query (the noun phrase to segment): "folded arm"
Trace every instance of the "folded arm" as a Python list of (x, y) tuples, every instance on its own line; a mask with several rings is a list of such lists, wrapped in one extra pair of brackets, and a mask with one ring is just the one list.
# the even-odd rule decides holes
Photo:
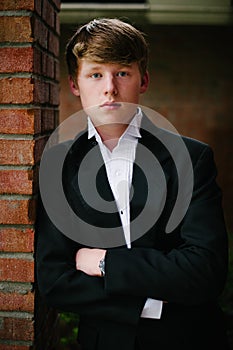
[(163, 252), (156, 249), (141, 248), (108, 250), (106, 254), (106, 265), (105, 290), (110, 295), (122, 295), (145, 296), (170, 302), (193, 305), (216, 300), (224, 287), (226, 277), (228, 260), (227, 243), (227, 235), (225, 227), (221, 202), (221, 192), (215, 181), (216, 177), (216, 170), (211, 149), (206, 147), (194, 166), (194, 189), (191, 202), (185, 217), (180, 226), (180, 235), (183, 243), (167, 252)]

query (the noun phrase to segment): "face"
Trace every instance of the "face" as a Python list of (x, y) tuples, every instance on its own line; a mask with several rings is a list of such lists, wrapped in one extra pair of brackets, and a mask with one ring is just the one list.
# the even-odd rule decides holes
[(147, 90), (149, 78), (147, 72), (142, 79), (137, 62), (128, 66), (119, 64), (105, 63), (98, 63), (84, 59), (79, 62), (79, 67), (77, 77), (77, 83), (75, 84), (71, 78), (70, 81), (70, 87), (73, 94), (80, 97), (83, 109), (95, 110), (95, 114), (101, 116), (102, 123), (108, 121), (110, 122), (119, 121), (119, 111), (124, 106), (130, 104), (138, 104), (140, 95)]

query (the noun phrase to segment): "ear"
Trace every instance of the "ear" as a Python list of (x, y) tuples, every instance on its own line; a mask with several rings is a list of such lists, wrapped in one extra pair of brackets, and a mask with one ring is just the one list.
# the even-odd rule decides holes
[(78, 89), (78, 84), (76, 83), (71, 75), (70, 74), (68, 78), (71, 92), (76, 96), (80, 96), (79, 87)]
[(140, 88), (140, 92), (141, 94), (145, 92), (146, 92), (147, 89), (149, 84), (149, 74), (147, 70), (142, 79), (142, 80)]

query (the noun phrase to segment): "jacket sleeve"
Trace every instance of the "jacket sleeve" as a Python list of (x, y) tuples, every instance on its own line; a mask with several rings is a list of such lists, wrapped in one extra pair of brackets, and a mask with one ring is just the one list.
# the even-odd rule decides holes
[(144, 248), (136, 247), (129, 250), (124, 248), (106, 251), (106, 267), (105, 288), (107, 295), (122, 295), (143, 296), (175, 303), (194, 305), (216, 300), (224, 287), (227, 271), (228, 260), (227, 243), (227, 236), (221, 203), (221, 192), (216, 182), (216, 170), (212, 150), (206, 146), (193, 166), (194, 176), (194, 187), (191, 202), (184, 218), (180, 226), (180, 232), (181, 242), (179, 246), (164, 252), (151, 248)]
[(99, 318), (121, 322), (136, 323), (139, 316), (144, 302), (142, 297), (134, 296), (130, 300), (123, 296), (109, 296), (104, 289), (104, 280), (100, 277), (91, 277), (81, 272), (76, 270), (75, 261), (75, 255), (80, 245), (62, 234), (50, 220), (44, 208), (41, 200), (38, 201), (36, 232), (37, 233), (36, 254), (36, 262), (37, 282), (40, 294), (49, 306), (54, 307), (60, 311), (65, 311), (76, 312), (80, 314), (90, 315), (95, 318)]

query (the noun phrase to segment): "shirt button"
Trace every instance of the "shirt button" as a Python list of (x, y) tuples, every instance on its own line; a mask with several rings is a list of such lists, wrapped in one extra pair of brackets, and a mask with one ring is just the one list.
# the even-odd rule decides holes
[(119, 170), (118, 169), (115, 173), (116, 176), (120, 176), (121, 175), (121, 171)]

